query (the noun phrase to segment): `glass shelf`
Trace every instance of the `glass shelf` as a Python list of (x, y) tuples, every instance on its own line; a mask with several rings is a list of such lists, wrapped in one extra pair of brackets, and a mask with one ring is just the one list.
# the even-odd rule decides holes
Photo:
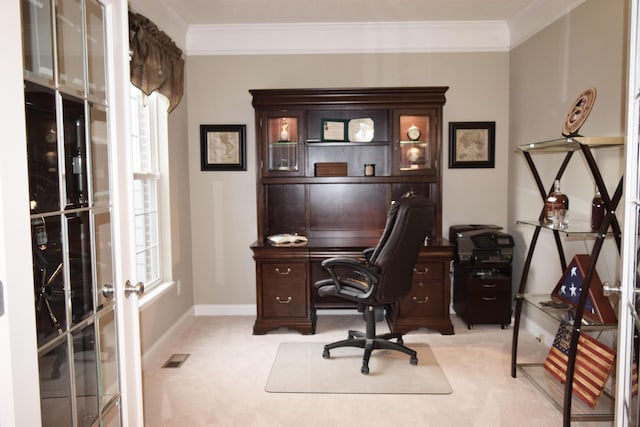
[[(553, 301), (550, 294), (526, 294), (516, 296), (523, 299), (528, 305), (536, 308), (548, 316), (559, 322), (563, 320), (567, 320), (566, 316), (569, 310), (569, 306), (567, 305), (561, 306), (559, 303), (557, 306), (547, 304)], [(594, 330), (614, 329), (618, 327), (616, 323), (597, 323), (583, 317), (581, 330), (585, 331)]]
[[(563, 412), (565, 385), (545, 370), (542, 363), (526, 363), (522, 364), (518, 364), (518, 370), (560, 411)], [(570, 418), (573, 421), (612, 421), (614, 418), (614, 400), (611, 392), (606, 387), (595, 408), (590, 408), (584, 401), (573, 395), (571, 404), (572, 412)]]
[[(538, 220), (524, 219), (526, 220), (517, 220), (517, 224), (522, 224), (534, 226), (539, 226), (546, 229), (563, 233), (568, 236), (582, 236), (580, 237), (588, 236), (597, 237), (599, 232), (591, 230), (591, 226), (590, 221), (584, 220), (571, 220), (567, 226), (558, 227), (551, 224), (544, 223)], [(607, 236), (613, 236), (613, 232), (607, 232)]]
[(529, 152), (563, 152), (579, 150), (581, 145), (586, 145), (593, 148), (611, 146), (617, 146), (624, 145), (624, 137), (620, 136), (602, 137), (587, 137), (578, 136), (574, 137), (562, 138), (526, 144), (517, 146), (518, 150)]
[(341, 141), (337, 142), (333, 141), (324, 141), (313, 139), (309, 139), (306, 141), (307, 145), (318, 146), (324, 146), (328, 147), (333, 146), (385, 146), (389, 145), (389, 141), (371, 141), (367, 142), (347, 141)]

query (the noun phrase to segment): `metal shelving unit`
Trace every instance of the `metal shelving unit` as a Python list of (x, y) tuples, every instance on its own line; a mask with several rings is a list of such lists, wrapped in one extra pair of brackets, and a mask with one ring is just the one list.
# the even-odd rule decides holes
[[(595, 324), (582, 317), (587, 300), (588, 290), (604, 240), (609, 237), (614, 238), (619, 252), (621, 245), (621, 231), (615, 212), (622, 196), (622, 177), (617, 185), (614, 194), (610, 197), (597, 164), (592, 153), (592, 149), (623, 145), (624, 137), (584, 137), (579, 136), (557, 139), (522, 145), (517, 147), (522, 153), (533, 175), (543, 202), (552, 190), (546, 191), (532, 157), (536, 153), (566, 153), (553, 181), (560, 180), (574, 153), (579, 150), (583, 155), (603, 199), (606, 214), (602, 225), (598, 231), (591, 231), (590, 224), (576, 222), (565, 228), (557, 228), (543, 222), (544, 206), (537, 220), (523, 220), (518, 223), (535, 227), (525, 262), (517, 294), (513, 333), (511, 374), (515, 379), (518, 371), (531, 381), (563, 414), (563, 426), (569, 426), (572, 421), (592, 421), (613, 420), (614, 401), (610, 394), (604, 393), (596, 408), (592, 409), (579, 400), (573, 397), (573, 381), (579, 335), (584, 331), (610, 329), (616, 328), (616, 324)], [(561, 236), (579, 236), (595, 239), (591, 255), (591, 262), (586, 272), (584, 284), (576, 309), (567, 365), (566, 382), (562, 384), (546, 374), (542, 364), (517, 364), (519, 326), (524, 303), (535, 307), (559, 322), (567, 312), (567, 308), (561, 309), (544, 306), (540, 303), (550, 299), (550, 295), (534, 295), (526, 294), (528, 274), (539, 235), (542, 230), (553, 233), (562, 270), (566, 270), (567, 264)]]

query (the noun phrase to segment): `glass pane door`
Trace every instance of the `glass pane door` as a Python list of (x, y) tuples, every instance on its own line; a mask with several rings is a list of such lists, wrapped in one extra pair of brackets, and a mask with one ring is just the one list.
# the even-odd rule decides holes
[[(23, 1), (23, 26), (25, 33), (25, 99), (34, 281), (33, 285), (37, 335), (42, 424), (46, 426), (119, 426), (121, 422), (115, 303), (113, 289), (114, 269), (108, 133), (109, 108), (107, 104), (104, 37), (105, 32), (104, 7), (95, 0), (57, 0), (53, 2)], [(55, 52), (58, 61), (51, 61)]]
[(290, 115), (288, 116), (279, 116), (266, 118), (266, 154), (267, 163), (265, 173), (270, 174), (274, 172), (290, 173), (300, 171), (299, 161), (300, 155), (300, 122), (297, 116)]
[(429, 110), (413, 111), (394, 111), (394, 142), (396, 145), (394, 148), (395, 158), (394, 162), (396, 174), (403, 175), (408, 174), (427, 175), (435, 173), (436, 151), (436, 138), (435, 127), (432, 122), (433, 118)]

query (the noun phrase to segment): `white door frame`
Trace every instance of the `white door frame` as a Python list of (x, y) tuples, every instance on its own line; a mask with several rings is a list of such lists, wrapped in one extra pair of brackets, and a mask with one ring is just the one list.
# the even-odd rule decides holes
[(4, 17), (0, 32), (3, 42), (2, 52), (4, 64), (0, 68), (0, 91), (3, 95), (3, 100), (0, 104), (0, 126), (3, 130), (0, 160), (0, 278), (4, 300), (2, 306), (4, 313), (0, 318), (0, 373), (3, 385), (0, 389), (0, 426), (29, 426), (40, 425), (40, 405), (31, 253), (28, 175), (26, 148), (20, 7), (20, 1), (2, 1), (0, 5), (0, 15)]
[(143, 426), (143, 402), (138, 300), (137, 294), (125, 295), (125, 284), (128, 280), (132, 285), (136, 283), (135, 248), (135, 231), (133, 219), (132, 154), (130, 143), (130, 92), (128, 3), (123, 0), (105, 0), (107, 26), (115, 37), (107, 37), (107, 56), (111, 59), (108, 63), (107, 78), (109, 85), (109, 126), (108, 130), (112, 155), (111, 168), (111, 192), (113, 203), (112, 223), (114, 228), (114, 257), (118, 266), (114, 273), (119, 361), (121, 388), (121, 401), (124, 426)]
[(626, 130), (624, 209), (624, 216), (622, 246), (622, 269), (619, 305), (620, 309), (618, 331), (615, 422), (615, 426), (627, 426), (633, 424), (637, 414), (633, 412), (632, 396), (631, 389), (631, 365), (633, 361), (634, 329), (635, 325), (634, 316), (636, 309), (636, 298), (637, 254), (636, 250), (638, 242), (638, 192), (639, 166), (637, 162), (640, 154), (640, 147), (638, 127), (640, 110), (637, 96), (640, 90), (640, 54), (638, 45), (640, 17), (638, 0), (631, 0), (629, 10), (629, 39), (627, 83)]

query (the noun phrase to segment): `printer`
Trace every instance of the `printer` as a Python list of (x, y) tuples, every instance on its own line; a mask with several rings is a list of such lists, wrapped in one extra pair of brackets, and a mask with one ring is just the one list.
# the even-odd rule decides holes
[(512, 263), (514, 242), (511, 235), (501, 232), (502, 228), (496, 225), (478, 224), (464, 224), (451, 226), (449, 232), (449, 240), (455, 245), (455, 252), (456, 262), (472, 264), (495, 263)]

